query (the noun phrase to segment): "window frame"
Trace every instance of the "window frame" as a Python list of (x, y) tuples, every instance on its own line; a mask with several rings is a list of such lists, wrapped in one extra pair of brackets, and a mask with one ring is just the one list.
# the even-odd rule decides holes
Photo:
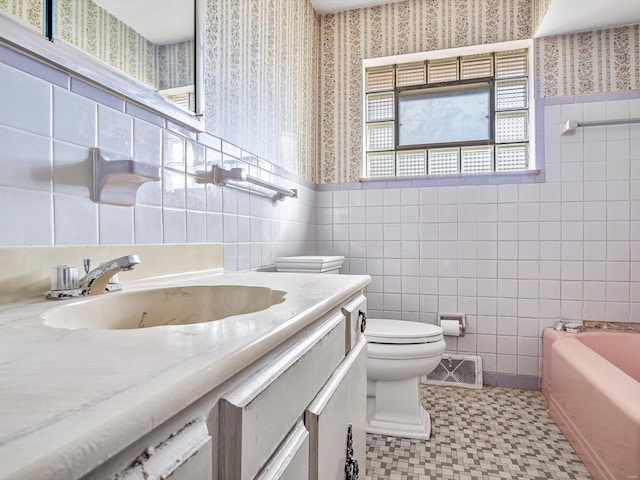
[[(534, 50), (533, 39), (525, 39), (512, 41), (439, 50), (433, 51), (366, 59), (362, 60), (362, 148), (361, 181), (428, 180), (445, 177), (454, 178), (473, 176), (494, 176), (540, 174), (544, 165), (544, 155), (538, 148), (544, 132), (536, 130), (536, 105), (534, 93), (536, 89), (536, 80), (534, 64)], [(399, 146), (397, 107), (398, 97), (397, 90), (414, 87), (420, 89), (457, 83), (479, 83), (492, 78), (491, 98), (492, 106), (492, 141), (475, 141), (464, 144), (457, 142), (404, 146)], [(526, 64), (527, 70), (526, 79), (526, 109), (516, 109), (497, 112), (497, 101), (496, 84), (510, 78), (496, 78), (495, 70), (490, 77), (480, 77), (454, 80), (429, 84), (426, 76), (424, 84), (398, 87), (395, 76), (397, 67), (414, 63), (436, 63), (435, 61), (472, 56), (504, 54), (510, 51), (527, 49)], [(393, 75), (393, 88), (385, 91), (393, 93), (393, 119), (385, 121), (393, 124), (393, 150), (383, 149), (369, 149), (368, 126), (374, 123), (383, 124), (385, 120), (369, 122), (367, 96), (386, 90), (367, 89), (367, 71), (378, 68), (382, 71), (388, 66), (394, 66)], [(425, 161), (424, 173), (398, 174), (398, 153), (418, 151), (429, 156), (429, 150), (444, 149), (458, 149), (458, 171), (444, 174), (430, 171), (429, 160)], [(497, 113), (519, 112), (525, 112), (527, 122), (524, 141), (498, 141)], [(491, 147), (493, 170), (479, 171), (463, 169), (462, 161), (463, 149), (473, 149), (473, 147)], [(520, 147), (526, 149), (527, 169), (512, 169), (496, 170), (499, 150), (504, 153), (504, 145), (512, 145), (516, 151)], [(385, 155), (393, 155), (393, 173), (369, 176), (369, 156), (381, 158)], [(375, 167), (380, 168), (379, 162)]]
[[(427, 84), (404, 86), (402, 87), (394, 86), (394, 151), (398, 151), (422, 149), (471, 146), (490, 145), (495, 145), (495, 79), (492, 77), (477, 78)], [(399, 110), (400, 93), (413, 90), (428, 90), (434, 88), (463, 85), (484, 84), (489, 84), (489, 133), (489, 138), (486, 140), (477, 140), (454, 142), (426, 143), (422, 144), (400, 145), (399, 142), (400, 137), (399, 132), (400, 127)]]

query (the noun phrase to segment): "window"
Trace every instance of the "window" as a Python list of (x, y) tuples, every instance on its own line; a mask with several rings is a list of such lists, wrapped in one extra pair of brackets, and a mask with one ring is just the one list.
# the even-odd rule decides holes
[(432, 175), (512, 171), (522, 171), (529, 169), (529, 110), (528, 49), (503, 51), (370, 67), (365, 69), (366, 141), (366, 177)]

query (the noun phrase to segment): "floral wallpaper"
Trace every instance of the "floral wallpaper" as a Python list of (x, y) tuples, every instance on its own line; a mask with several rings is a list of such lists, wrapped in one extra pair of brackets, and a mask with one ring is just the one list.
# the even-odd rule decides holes
[(127, 25), (90, 0), (56, 0), (56, 36), (154, 89), (163, 89), (193, 84), (195, 59), (194, 41), (189, 41), (166, 45), (154, 45)]
[(640, 24), (601, 30), (558, 36), (540, 38), (536, 40), (536, 75), (537, 83), (536, 96), (541, 97), (550, 97), (640, 89)]
[[(361, 174), (363, 153), (362, 122), (362, 59), (529, 38), (549, 8), (550, 0), (404, 0), (393, 4), (320, 16), (320, 103), (322, 107), (319, 122), (318, 183), (340, 183), (356, 181)], [(549, 97), (640, 89), (640, 24), (588, 32), (536, 39), (534, 43), (536, 97)]]
[(193, 84), (195, 76), (195, 42), (192, 40), (166, 45), (159, 45), (156, 47), (157, 69), (157, 89), (165, 89), (184, 86)]
[[(309, 0), (207, 0), (207, 52), (206, 61), (207, 131), (245, 148), (310, 181), (320, 183), (354, 182), (360, 176), (362, 161), (362, 60), (376, 57), (530, 38), (549, 8), (551, 0), (403, 0), (396, 3), (320, 16), (316, 14)], [(534, 44), (536, 96), (541, 98), (640, 89), (640, 24), (616, 28), (536, 39)], [(165, 47), (155, 47), (89, 0), (58, 0), (58, 35), (154, 88), (170, 88), (183, 82), (182, 77), (191, 78), (193, 70), (193, 49), (189, 43)], [(0, 0), (0, 9), (41, 29), (42, 9), (40, 0)], [(91, 21), (76, 22), (85, 16)]]
[(0, 12), (6, 12), (22, 20), (28, 24), (36, 28), (41, 32), (43, 28), (43, 4), (42, 0), (0, 0)]
[(553, 0), (533, 0), (532, 12), (533, 30), (534, 32), (538, 29)]
[(318, 183), (332, 183), (353, 182), (361, 175), (362, 161), (362, 59), (529, 38), (532, 34), (531, 0), (405, 0), (398, 3), (325, 15), (320, 18), (320, 94), (321, 115), (319, 127), (320, 147), (318, 158)]
[(55, 30), (56, 36), (83, 51), (153, 88), (157, 88), (156, 69), (156, 53), (154, 45), (125, 24), (90, 0), (57, 0), (55, 4), (56, 23)]
[(207, 51), (205, 68), (206, 102), (206, 126), (208, 131), (244, 148), (310, 181), (314, 181), (318, 135), (316, 130), (318, 112), (317, 79), (318, 17), (308, 0), (207, 0)]

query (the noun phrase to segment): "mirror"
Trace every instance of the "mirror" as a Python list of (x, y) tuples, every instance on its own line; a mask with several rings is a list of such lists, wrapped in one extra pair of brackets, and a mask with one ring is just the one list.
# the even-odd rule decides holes
[(26, 26), (38, 32), (44, 32), (43, 21), (44, 14), (43, 12), (44, 6), (42, 0), (0, 0), (0, 12), (4, 13)]
[(117, 95), (190, 129), (204, 131), (204, 41), (206, 0), (0, 0), (0, 44), (26, 54), (67, 73), (71, 76)]
[(55, 0), (54, 42), (65, 42), (101, 61), (129, 77), (160, 93), (164, 97), (186, 111), (196, 113), (195, 93), (196, 39), (196, 9), (194, 0)]

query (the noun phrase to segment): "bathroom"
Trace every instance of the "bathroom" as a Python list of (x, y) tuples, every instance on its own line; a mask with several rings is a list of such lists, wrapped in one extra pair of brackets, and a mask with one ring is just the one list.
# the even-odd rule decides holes
[[(0, 33), (0, 246), (5, 267), (15, 247), (69, 247), (60, 262), (82, 264), (81, 245), (97, 260), (113, 257), (101, 247), (127, 246), (125, 254), (143, 252), (143, 247), (220, 245), (220, 267), (226, 271), (273, 270), (277, 257), (301, 255), (344, 255), (342, 274), (371, 276), (366, 290), (368, 317), (436, 324), (438, 313), (466, 313), (466, 335), (447, 338), (447, 353), (481, 356), (484, 390), (426, 387), (423, 392), (439, 392), (442, 404), (430, 403), (435, 433), (429, 443), (370, 436), (367, 474), (370, 478), (484, 478), (458, 456), (466, 428), (496, 435), (480, 421), (464, 424), (465, 401), (488, 405), (487, 412), (503, 412), (507, 427), (515, 425), (534, 450), (536, 438), (555, 444), (566, 442), (549, 418), (541, 394), (543, 329), (559, 322), (615, 322), (638, 330), (640, 300), (639, 239), (640, 127), (632, 123), (578, 129), (561, 136), (565, 123), (640, 118), (640, 17), (636, 4), (625, 0), (606, 10), (623, 12), (622, 21), (610, 24), (605, 11), (580, 19), (567, 16), (563, 0), (406, 0), (387, 2), (353, 2), (353, 9), (343, 10), (345, 2), (298, 0), (204, 0), (199, 33), (204, 46), (202, 116), (188, 120), (107, 87), (110, 78), (93, 79), (55, 67), (44, 54), (25, 55), (37, 42), (18, 42)], [(507, 174), (359, 180), (365, 176), (365, 68), (381, 66), (371, 59), (505, 43), (521, 42), (529, 51), (529, 170)], [(132, 207), (94, 202), (89, 149), (99, 147), (157, 167), (163, 181), (143, 183)], [(591, 478), (568, 443), (553, 456), (556, 470), (513, 462), (511, 472), (498, 452), (481, 460), (492, 465), (485, 478), (548, 478)], [(197, 182), (200, 170), (241, 166), (249, 173), (297, 191), (297, 197), (276, 202), (252, 190)], [(26, 23), (31, 32), (42, 29), (42, 1), (0, 1), (1, 32), (8, 32), (8, 22)], [(197, 265), (185, 250), (168, 250), (156, 260)], [(523, 413), (535, 402), (546, 423), (536, 426), (546, 437), (524, 427), (535, 420)], [(510, 452), (516, 441), (507, 436), (494, 449)], [(452, 455), (452, 465), (436, 465), (436, 457)], [(7, 266), (0, 285), (17, 279)], [(448, 56), (475, 55), (473, 49)], [(445, 435), (444, 417), (452, 421)], [(598, 1), (582, 0), (581, 8)], [(390, 444), (396, 455), (385, 454)]]

